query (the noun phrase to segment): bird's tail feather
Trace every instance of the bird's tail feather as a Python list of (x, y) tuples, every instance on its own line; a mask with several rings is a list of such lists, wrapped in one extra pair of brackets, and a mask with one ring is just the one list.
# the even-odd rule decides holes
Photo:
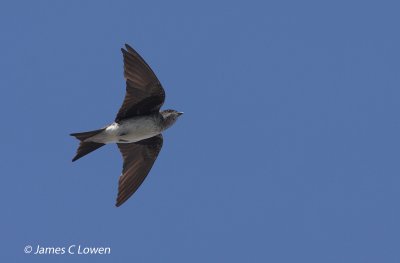
[(70, 134), (70, 135), (75, 137), (79, 140), (82, 141), (91, 137), (98, 134), (99, 133), (105, 130), (105, 128), (100, 129), (86, 132), (74, 133)]
[(104, 129), (105, 128), (97, 130), (87, 132), (75, 133), (69, 135), (76, 137), (76, 138), (81, 141), (80, 143), (76, 154), (72, 161), (75, 161), (82, 157), (99, 148), (106, 145), (102, 143), (90, 142), (83, 141), (103, 131)]

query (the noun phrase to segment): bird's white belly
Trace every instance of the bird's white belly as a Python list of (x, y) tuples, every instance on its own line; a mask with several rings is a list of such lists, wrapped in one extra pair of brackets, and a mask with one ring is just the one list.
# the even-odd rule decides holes
[(91, 141), (102, 143), (130, 143), (140, 141), (158, 135), (161, 131), (159, 126), (155, 118), (149, 117), (139, 117), (135, 118), (132, 118), (124, 121), (119, 124), (118, 123), (114, 123), (109, 126), (101, 133), (90, 138), (90, 142)]

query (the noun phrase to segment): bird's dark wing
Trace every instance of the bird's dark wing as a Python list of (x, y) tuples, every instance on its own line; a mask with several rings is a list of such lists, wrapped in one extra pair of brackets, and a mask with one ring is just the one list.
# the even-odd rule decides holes
[(161, 133), (160, 135), (144, 140), (135, 143), (117, 144), (123, 157), (123, 169), (122, 174), (119, 179), (118, 195), (116, 203), (117, 207), (123, 204), (131, 196), (132, 196), (142, 183), (146, 177), (153, 165), (162, 147), (163, 141)]
[(139, 115), (144, 115), (159, 111), (165, 99), (165, 93), (161, 84), (152, 70), (144, 60), (133, 48), (126, 44), (126, 50), (122, 48), (124, 63), (124, 76), (126, 80), (126, 93), (124, 101), (116, 117), (115, 121), (118, 122), (121, 120)]

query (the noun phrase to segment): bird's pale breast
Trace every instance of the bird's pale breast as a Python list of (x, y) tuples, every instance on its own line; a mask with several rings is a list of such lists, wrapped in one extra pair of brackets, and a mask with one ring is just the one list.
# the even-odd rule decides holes
[(130, 143), (135, 142), (149, 138), (158, 135), (161, 131), (161, 129), (157, 119), (152, 116), (141, 116), (124, 120), (119, 123), (114, 123), (110, 125), (101, 133), (89, 139), (92, 141), (102, 143)]

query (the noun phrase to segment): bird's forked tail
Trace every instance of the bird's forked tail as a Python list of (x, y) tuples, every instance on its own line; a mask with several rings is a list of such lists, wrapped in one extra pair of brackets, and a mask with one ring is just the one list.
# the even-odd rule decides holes
[(102, 143), (90, 142), (83, 141), (103, 131), (105, 128), (102, 129), (92, 131), (77, 133), (73, 133), (69, 135), (76, 137), (80, 142), (77, 152), (75, 156), (71, 161), (75, 161), (82, 157), (99, 148), (106, 145)]

